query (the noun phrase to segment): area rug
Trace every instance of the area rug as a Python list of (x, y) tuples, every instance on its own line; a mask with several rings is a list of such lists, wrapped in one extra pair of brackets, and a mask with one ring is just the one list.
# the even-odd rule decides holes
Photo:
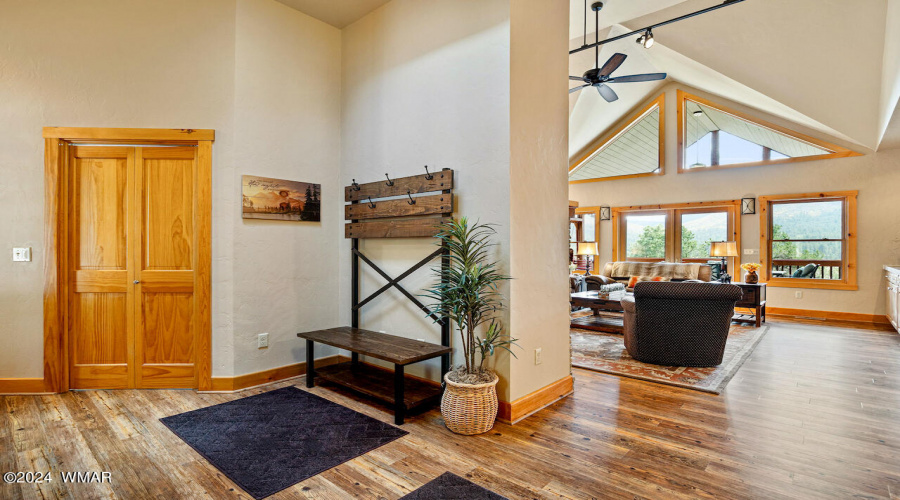
[(166, 426), (228, 477), (256, 499), (263, 498), (408, 434), (400, 429), (295, 387), (286, 387), (261, 394), (160, 419)]
[(450, 472), (446, 472), (442, 475), (403, 497), (399, 500), (508, 500), (507, 498), (497, 494)]
[(570, 330), (573, 366), (611, 374), (671, 385), (711, 393), (720, 394), (728, 383), (768, 330), (767, 325), (760, 328), (741, 325), (732, 325), (729, 333), (722, 364), (716, 367), (707, 368), (687, 367), (669, 367), (643, 363), (632, 358), (625, 349), (623, 335), (598, 332), (574, 328)]

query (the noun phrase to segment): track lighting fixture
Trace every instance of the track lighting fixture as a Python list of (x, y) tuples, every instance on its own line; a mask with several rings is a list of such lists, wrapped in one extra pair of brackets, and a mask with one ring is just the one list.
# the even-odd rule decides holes
[[(640, 35), (636, 42), (649, 49), (653, 44), (653, 38), (652, 29), (664, 26), (723, 8), (744, 2), (746, 0), (725, 0), (724, 2), (701, 10), (683, 15), (675, 18), (660, 22), (619, 35), (602, 40), (597, 40), (595, 37), (595, 42), (588, 44), (585, 35), (583, 46), (568, 51), (570, 55), (606, 44), (612, 42), (630, 37), (637, 34)], [(593, 7), (596, 5), (602, 6), (601, 2), (596, 2)], [(585, 18), (585, 30), (586, 32), (587, 23)], [(585, 2), (585, 9), (587, 12), (587, 2)], [(594, 9), (595, 13), (599, 8)]]
[(651, 29), (647, 29), (644, 33), (637, 38), (636, 42), (642, 45), (645, 49), (649, 49), (653, 46), (654, 42), (654, 38)]

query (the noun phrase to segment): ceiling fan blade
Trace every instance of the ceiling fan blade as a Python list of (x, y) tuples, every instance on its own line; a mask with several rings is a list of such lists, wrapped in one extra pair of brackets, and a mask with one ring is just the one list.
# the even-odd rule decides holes
[(639, 82), (644, 82), (662, 80), (667, 77), (667, 73), (652, 73), (648, 74), (629, 75), (620, 77), (616, 77), (606, 80), (606, 83), (616, 83)]
[(588, 84), (586, 84), (581, 86), (569, 89), (569, 94), (573, 93), (586, 87), (591, 86)]
[(617, 101), (619, 97), (613, 89), (609, 87), (604, 84), (600, 84), (596, 86), (601, 96), (608, 102), (612, 102)]
[(584, 77), (580, 76), (568, 76), (569, 80), (580, 81), (584, 81)]
[(614, 71), (624, 62), (627, 57), (627, 55), (620, 53), (616, 53), (610, 57), (600, 70), (597, 76), (604, 77), (610, 75)]

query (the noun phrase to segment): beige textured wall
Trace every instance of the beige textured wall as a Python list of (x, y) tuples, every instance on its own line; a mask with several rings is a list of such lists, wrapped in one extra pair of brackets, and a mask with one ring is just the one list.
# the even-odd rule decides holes
[[(569, 374), (565, 250), (566, 217), (566, 82), (567, 5), (527, 0), (455, 1), (395, 0), (343, 30), (344, 93), (343, 98), (342, 183), (379, 181), (387, 171), (394, 177), (422, 173), (422, 165), (456, 170), (456, 214), (498, 225), (496, 257), (515, 279), (504, 290), (511, 308), (501, 316), (510, 334), (521, 340), (517, 361), (501, 353), (491, 363), (501, 375), (500, 398), (508, 402)], [(397, 291), (391, 290), (368, 305), (361, 316), (361, 327), (439, 342), (439, 329)], [(432, 240), (363, 241), (362, 250), (395, 276), (434, 249)], [(341, 260), (341, 318), (349, 322), (350, 242), (344, 242)], [(362, 264), (362, 298), (381, 286), (384, 280)], [(431, 283), (430, 273), (423, 269), (402, 282), (413, 293)], [(410, 367), (410, 373), (437, 378), (439, 363), (435, 361)], [(534, 347), (543, 348), (544, 362), (534, 366)], [(550, 69), (535, 76), (534, 63)], [(523, 80), (511, 86), (510, 77), (517, 75)], [(434, 20), (439, 20), (440, 29), (434, 29)]]
[[(342, 183), (383, 181), (385, 172), (397, 177), (424, 173), (424, 164), (432, 170), (451, 167), (455, 172), (456, 213), (498, 225), (497, 257), (508, 271), (509, 250), (509, 0), (442, 0), (438, 1), (394, 0), (343, 30)], [(360, 327), (439, 343), (440, 329), (401, 294), (392, 288), (362, 309)], [(433, 239), (364, 240), (360, 249), (394, 277), (435, 250)], [(341, 239), (340, 322), (350, 324), (350, 244), (340, 227), (334, 229)], [(361, 299), (385, 284), (383, 279), (361, 263)], [(401, 282), (413, 294), (433, 282), (428, 266)], [(441, 368), (438, 359), (408, 367), (408, 372), (437, 379)], [(499, 371), (509, 373), (503, 359)], [(342, 202), (330, 208), (343, 212)]]
[[(291, 329), (334, 321), (332, 310), (304, 305), (312, 296), (336, 300), (336, 258), (309, 241), (320, 241), (333, 248), (337, 241), (319, 225), (243, 223), (240, 218), (239, 181), (242, 173), (322, 181), (325, 195), (335, 197), (339, 151), (337, 132), (340, 114), (339, 31), (270, 0), (121, 0), (47, 1), (0, 0), (0, 129), (0, 209), (6, 215), (0, 219), (0, 361), (0, 377), (40, 377), (42, 373), (43, 149), (42, 126), (105, 127), (212, 128), (218, 133), (213, 152), (213, 375), (222, 376), (273, 367), (304, 359), (298, 342), (287, 343)], [(11, 263), (11, 248), (18, 246), (34, 247), (32, 263)], [(262, 355), (255, 347), (256, 330), (271, 332), (270, 349)], [(280, 286), (280, 293), (260, 297), (271, 286)]]
[[(338, 29), (271, 0), (237, 0), (235, 63), (235, 189), (224, 207), (233, 226), (234, 269), (234, 373), (249, 373), (305, 360), (305, 344), (295, 333), (336, 326), (338, 293), (338, 238), (334, 231), (344, 215), (333, 208), (334, 201), (344, 197), (339, 182), (340, 158), (341, 33)], [(238, 205), (240, 174), (289, 179), (322, 184), (322, 198), (328, 202), (320, 223), (241, 219)], [(257, 349), (257, 334), (269, 332), (269, 348)], [(317, 346), (317, 358), (337, 352), (329, 347)]]
[[(678, 84), (666, 86), (666, 172), (664, 176), (629, 179), (570, 185), (570, 198), (579, 202), (581, 206), (622, 206), (720, 200), (766, 195), (845, 190), (858, 190), (858, 239), (859, 291), (846, 291), (802, 289), (802, 298), (794, 298), (795, 288), (769, 288), (767, 305), (775, 307), (874, 314), (884, 314), (885, 293), (882, 278), (881, 265), (900, 263), (900, 200), (895, 193), (900, 181), (900, 150), (894, 149), (876, 153), (865, 151), (861, 157), (802, 162), (787, 165), (740, 168), (701, 173), (677, 174), (677, 148), (676, 88), (698, 95), (825, 140), (829, 139), (776, 118)], [(758, 252), (752, 255), (742, 255), (743, 262), (759, 262), (759, 215), (745, 215), (741, 217), (743, 247)], [(600, 262), (611, 261), (612, 223), (603, 221), (600, 227)]]
[[(567, 376), (570, 372), (567, 258), (566, 242), (568, 229), (567, 179), (568, 151), (568, 102), (567, 89), (568, 7), (559, 3), (537, 0), (511, 0), (510, 68), (511, 94), (510, 127), (511, 141), (510, 164), (510, 270), (514, 279), (510, 284), (510, 331), (519, 341), (518, 357), (510, 360), (510, 399), (515, 400)], [(542, 363), (535, 364), (535, 349), (542, 349)]]

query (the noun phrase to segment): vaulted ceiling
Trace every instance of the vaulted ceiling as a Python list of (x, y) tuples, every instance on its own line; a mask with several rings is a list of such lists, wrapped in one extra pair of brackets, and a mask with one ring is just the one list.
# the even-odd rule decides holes
[[(842, 0), (746, 0), (741, 3), (654, 30), (655, 46), (645, 50), (631, 37), (601, 46), (600, 64), (617, 51), (629, 56), (614, 75), (665, 71), (671, 80), (730, 99), (797, 123), (831, 137), (857, 145), (859, 149), (900, 146), (900, 116), (894, 112), (900, 95), (900, 0), (872, 0), (849, 2)], [(592, 89), (570, 95), (570, 157), (575, 155), (637, 106), (658, 92), (664, 82), (614, 85), (621, 99), (608, 104)], [(600, 14), (600, 39), (620, 34), (715, 5), (718, 0), (606, 0)], [(584, 0), (571, 0), (570, 48), (582, 46)], [(579, 75), (594, 65), (593, 50), (570, 56), (570, 74)], [(593, 15), (588, 4), (588, 41), (593, 41)]]
[(358, 20), (367, 14), (387, 3), (390, 0), (277, 0), (277, 1), (340, 29)]

